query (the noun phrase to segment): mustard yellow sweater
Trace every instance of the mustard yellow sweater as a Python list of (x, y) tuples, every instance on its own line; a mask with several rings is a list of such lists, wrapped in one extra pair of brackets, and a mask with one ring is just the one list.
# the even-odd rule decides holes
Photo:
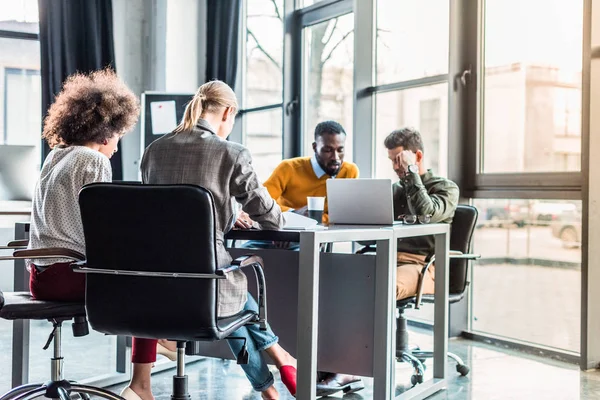
[[(316, 176), (312, 166), (310, 157), (299, 157), (282, 161), (273, 172), (264, 184), (271, 196), (280, 206), (283, 211), (302, 208), (307, 205), (307, 197), (311, 196), (326, 197), (326, 180), (331, 177), (326, 174), (319, 178)], [(353, 178), (358, 178), (359, 174), (358, 167), (353, 163), (344, 161), (336, 179)], [(326, 202), (323, 222), (328, 223), (327, 208), (327, 204)]]

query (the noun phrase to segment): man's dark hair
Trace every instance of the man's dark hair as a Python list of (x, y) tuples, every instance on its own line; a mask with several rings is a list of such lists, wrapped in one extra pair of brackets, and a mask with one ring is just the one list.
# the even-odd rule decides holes
[(409, 127), (405, 127), (394, 131), (385, 138), (384, 143), (387, 149), (391, 150), (401, 146), (406, 150), (414, 152), (419, 151), (424, 152), (424, 148), (422, 139), (420, 133), (416, 129)]
[(325, 134), (342, 134), (346, 135), (344, 128), (337, 122), (329, 120), (330, 121), (324, 121), (319, 123), (315, 128), (314, 136), (315, 140), (319, 137)]

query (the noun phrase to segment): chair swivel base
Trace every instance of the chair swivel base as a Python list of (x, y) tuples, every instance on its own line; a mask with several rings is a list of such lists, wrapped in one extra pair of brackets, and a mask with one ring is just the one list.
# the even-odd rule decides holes
[[(407, 321), (404, 314), (404, 309), (398, 309), (399, 313), (396, 319), (396, 357), (398, 361), (411, 363), (414, 369), (414, 373), (411, 377), (411, 384), (414, 385), (422, 383), (425, 369), (424, 361), (428, 358), (433, 358), (434, 355), (432, 351), (424, 351), (415, 346), (411, 348), (408, 344), (408, 338)], [(456, 368), (457, 372), (462, 376), (466, 376), (470, 370), (468, 366), (464, 364), (463, 360), (455, 354), (448, 352), (447, 356), (452, 359), (457, 363)]]
[(37, 384), (28, 384), (17, 387), (11, 390), (2, 396), (0, 400), (27, 400), (42, 397), (65, 400), (71, 400), (71, 394), (76, 393), (80, 395), (82, 399), (89, 400), (91, 395), (111, 400), (124, 400), (121, 397), (109, 391), (102, 389), (90, 386), (78, 384), (67, 380), (51, 381), (41, 385)]

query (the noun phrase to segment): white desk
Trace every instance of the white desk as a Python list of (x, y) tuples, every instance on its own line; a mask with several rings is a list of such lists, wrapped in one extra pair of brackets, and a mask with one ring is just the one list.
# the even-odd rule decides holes
[(317, 399), (315, 390), (317, 371), (319, 296), (320, 254), (320, 243), (327, 243), (370, 240), (375, 240), (377, 245), (375, 273), (375, 293), (374, 338), (373, 355), (374, 399), (391, 399), (393, 392), (393, 341), (395, 290), (396, 245), (392, 229), (379, 227), (330, 227), (326, 229), (300, 232), (298, 307), (297, 359), (298, 365), (297, 399)]
[(398, 399), (422, 399), (444, 388), (446, 384), (446, 365), (448, 322), (448, 276), (447, 272), (449, 243), (449, 224), (418, 225), (400, 225), (392, 227), (351, 227), (331, 226), (327, 229), (300, 232), (298, 320), (297, 352), (298, 356), (298, 378), (297, 399), (316, 399), (315, 387), (316, 383), (318, 341), (317, 332), (319, 305), (318, 291), (319, 285), (319, 251), (321, 243), (370, 240), (377, 240), (375, 291), (374, 342), (373, 354), (374, 400), (388, 400), (394, 398), (395, 388), (395, 337), (394, 330), (397, 239), (430, 235), (435, 235), (436, 274), (435, 287), (434, 348), (434, 378), (423, 383), (400, 395)]

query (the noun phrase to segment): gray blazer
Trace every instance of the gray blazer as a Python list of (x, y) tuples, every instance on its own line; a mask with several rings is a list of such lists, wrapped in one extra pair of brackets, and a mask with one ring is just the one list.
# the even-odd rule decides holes
[[(224, 247), (224, 235), (232, 228), (236, 218), (236, 201), (242, 205), (242, 209), (264, 229), (280, 229), (283, 225), (283, 217), (280, 208), (257, 178), (249, 151), (243, 145), (220, 139), (207, 121), (201, 119), (192, 131), (168, 134), (150, 144), (146, 149), (141, 162), (142, 181), (146, 184), (195, 184), (203, 187), (212, 192), (216, 211), (217, 247), (217, 262), (219, 268), (230, 265), (232, 258)], [(244, 273), (238, 270), (228, 274), (228, 279), (219, 281), (218, 290), (218, 315), (222, 317), (235, 314), (243, 308), (247, 298), (247, 282)]]

